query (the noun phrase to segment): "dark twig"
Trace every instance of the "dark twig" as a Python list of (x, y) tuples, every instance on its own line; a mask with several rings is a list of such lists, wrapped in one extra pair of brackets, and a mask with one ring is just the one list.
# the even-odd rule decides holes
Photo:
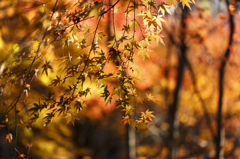
[[(14, 149), (20, 156), (21, 154), (15, 147)], [(22, 159), (27, 159), (23, 156), (21, 156)]]
[[(91, 45), (92, 43), (92, 45), (89, 51), (87, 59), (85, 62), (84, 66), (80, 74), (77, 79), (78, 79), (77, 83), (75, 84), (79, 84), (81, 77), (85, 70), (89, 61), (90, 57), (92, 51), (95, 46), (94, 47), (95, 43), (94, 44), (95, 40), (95, 39), (98, 28), (102, 17), (99, 17), (99, 19), (95, 30), (94, 33), (93, 39)], [(74, 95), (76, 88), (75, 86), (72, 92), (72, 97)], [(83, 85), (83, 80), (82, 83)]]
[(111, 7), (101, 14), (98, 16), (101, 16), (108, 12), (110, 10), (117, 5), (120, 0), (117, 0)]
[[(1, 120), (3, 119), (5, 115), (9, 113), (14, 107), (15, 109), (15, 138), (14, 147), (15, 151), (17, 151), (19, 153), (16, 148), (17, 144), (17, 133), (18, 135), (17, 130), (17, 104), (22, 95), (22, 94), (24, 91), (26, 84), (27, 84), (26, 81), (25, 81), (23, 85), (19, 94), (14, 100), (7, 108), (4, 112), (2, 118), (1, 116)], [(37, 54), (34, 58), (27, 73), (26, 78), (27, 79), (29, 76), (34, 64), (36, 59), (38, 56), (39, 51), (42, 43), (47, 33), (48, 28), (48, 26), (45, 30), (44, 34), (37, 50)], [(58, 2), (58, 0), (56, 0), (55, 6), (53, 10), (53, 13), (50, 19), (50, 21), (51, 21), (56, 10)]]
[[(14, 100), (6, 109), (4, 112), (2, 118), (1, 116), (1, 121), (6, 114), (7, 114), (15, 107), (19, 100), (24, 90), (27, 83), (25, 82), (27, 81), (25, 81), (19, 94)], [(38, 56), (38, 55), (36, 55), (30, 65), (30, 67), (27, 73), (26, 78), (28, 78), (32, 69), (33, 65), (35, 62)], [(37, 50), (37, 54), (38, 54), (38, 53), (40, 50), (41, 45), (47, 33), (48, 27), (45, 30), (45, 31), (40, 43), (39, 42), (39, 46)], [(58, 2), (58, 0), (56, 0), (55, 6), (53, 10), (53, 13), (50, 19), (50, 21), (52, 20), (53, 16), (56, 11), (57, 6)]]
[(137, 23), (139, 27), (143, 38), (145, 38), (145, 37), (142, 30), (143, 27), (141, 26), (137, 20), (134, 21), (137, 22)]
[[(92, 51), (95, 46), (93, 45), (95, 45), (94, 41), (95, 43), (95, 39), (98, 28), (102, 17), (102, 15), (106, 14), (109, 10), (113, 8), (120, 0), (117, 0), (110, 8), (101, 14), (99, 15), (99, 19), (95, 30), (94, 33), (93, 39), (91, 45), (92, 43), (92, 45), (88, 54), (88, 56), (83, 68), (79, 76), (78, 75), (78, 79), (77, 84), (79, 84), (81, 77), (85, 70), (89, 61), (90, 56)], [(76, 88), (75, 86), (72, 93), (72, 95), (74, 95)]]
[(228, 9), (229, 15), (230, 32), (228, 48), (227, 48), (221, 63), (219, 71), (219, 97), (218, 104), (217, 121), (217, 130), (216, 147), (216, 159), (223, 159), (224, 155), (223, 149), (222, 148), (224, 136), (224, 129), (222, 121), (222, 109), (223, 91), (223, 85), (224, 75), (224, 71), (226, 64), (227, 61), (229, 57), (230, 51), (230, 47), (231, 49), (233, 41), (234, 25), (234, 18), (229, 9), (230, 2), (227, 0), (225, 1)]

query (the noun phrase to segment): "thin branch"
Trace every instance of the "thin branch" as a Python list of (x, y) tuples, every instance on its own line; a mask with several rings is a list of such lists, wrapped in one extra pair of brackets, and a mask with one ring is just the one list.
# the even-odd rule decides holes
[(116, 34), (115, 23), (114, 12), (114, 8), (113, 6), (113, 11), (112, 15), (113, 19), (113, 23), (114, 35), (116, 46), (118, 46), (117, 43), (117, 39)]
[[(123, 68), (124, 63), (121, 57), (120, 58), (122, 69), (124, 69), (126, 74), (127, 79), (132, 93), (133, 98), (134, 96), (135, 105), (135, 109), (136, 109), (138, 105), (137, 104), (136, 95), (134, 93), (130, 80), (128, 75), (127, 72), (124, 67)], [(134, 1), (134, 23), (135, 21), (135, 0)], [(134, 42), (135, 32), (135, 24), (134, 27), (133, 40)], [(127, 13), (128, 15), (128, 8), (130, 4), (131, 1), (130, 1), (127, 7)], [(127, 24), (127, 16), (126, 17), (126, 26)], [(123, 37), (125, 33), (125, 29), (123, 34), (122, 38)], [(117, 45), (117, 49), (119, 46), (120, 45)], [(132, 48), (133, 50), (133, 45)]]
[[(15, 147), (14, 149), (20, 156), (21, 154)], [(26, 159), (24, 156), (21, 156), (21, 158)]]
[(117, 0), (111, 7), (101, 14), (98, 16), (101, 16), (108, 12), (110, 10), (116, 5), (117, 5), (117, 3), (121, 0)]
[[(27, 81), (25, 81), (22, 87), (21, 91), (16, 100), (13, 106), (13, 107), (11, 107), (4, 116), (9, 112), (10, 112), (12, 108), (14, 107), (15, 109), (15, 137), (14, 148), (16, 151), (17, 141), (17, 133), (18, 135), (17, 130), (17, 104), (20, 98), (21, 97), (27, 83), (25, 82)], [(36, 55), (33, 60), (30, 66), (29, 70), (27, 74), (26, 79), (28, 78), (32, 69), (34, 63), (37, 57), (39, 55)], [(48, 29), (48, 27), (47, 27), (40, 43), (38, 48), (37, 53), (38, 54), (38, 53), (40, 49), (41, 44), (45, 37)], [(53, 12), (52, 17), (51, 15), (50, 21), (52, 20), (53, 16), (54, 12), (55, 13), (58, 2), (58, 0), (56, 0), (55, 6)]]
[[(80, 81), (81, 77), (85, 70), (89, 61), (91, 53), (94, 47), (95, 47), (94, 44), (95, 39), (98, 28), (102, 17), (100, 16), (95, 30), (94, 33), (93, 39), (91, 45), (92, 45), (90, 49), (88, 54), (87, 59), (85, 62), (84, 66), (80, 74), (77, 79), (78, 79), (76, 84), (78, 85)], [(72, 93), (72, 97), (74, 95), (76, 88), (75, 86)], [(83, 85), (83, 80), (82, 83)]]
[[(24, 90), (27, 83), (25, 82), (27, 81), (25, 81), (19, 94), (14, 100), (6, 109), (4, 112), (2, 118), (1, 116), (1, 120), (2, 120), (4, 116), (10, 112), (14, 107), (16, 107), (17, 104)], [(30, 67), (27, 73), (26, 78), (26, 79), (28, 78), (33, 67), (33, 63), (34, 64), (36, 59), (37, 59), (40, 48), (43, 41), (47, 33), (47, 31), (49, 27), (48, 26), (45, 30), (45, 31), (40, 43), (39, 42), (39, 46), (36, 53), (38, 54), (34, 57), (34, 58), (30, 65)], [(56, 11), (57, 6), (58, 2), (58, 0), (56, 0), (55, 7), (54, 5), (53, 13), (50, 19), (51, 22), (53, 17), (53, 16)]]
[(136, 13), (135, 9), (136, 11), (135, 6), (135, 0), (134, 1), (134, 27), (133, 40), (134, 41), (135, 34), (136, 30), (135, 24), (136, 18)]
[[(5, 115), (9, 113), (14, 107), (15, 109), (15, 138), (14, 147), (15, 151), (19, 153), (20, 154), (17, 150), (16, 148), (17, 144), (17, 133), (18, 135), (17, 130), (17, 104), (19, 100), (22, 96), (22, 94), (24, 90), (27, 83), (26, 84), (26, 80), (23, 85), (19, 94), (13, 101), (6, 109), (3, 113), (2, 118), (1, 116), (1, 120), (3, 119)], [(37, 56), (38, 58), (38, 53), (40, 49), (42, 43), (47, 33), (48, 27), (47, 27), (45, 31), (41, 41), (38, 48), (37, 53), (37, 54), (32, 61), (30, 65), (30, 67), (26, 75), (26, 79), (28, 78), (33, 67), (34, 62), (35, 63)], [(50, 19), (51, 22), (54, 13), (55, 13), (58, 2), (58, 0), (56, 0), (55, 6), (53, 10), (53, 13)], [(8, 55), (5, 57), (8, 58)], [(22, 158), (24, 158), (23, 156)]]
[[(17, 108), (15, 105), (15, 137), (14, 148), (16, 148), (17, 144), (18, 131), (17, 122)], [(14, 155), (15, 157), (15, 152)]]
[(223, 58), (221, 62), (221, 65), (219, 71), (219, 93), (218, 108), (217, 117), (218, 115), (217, 122), (217, 130), (216, 147), (216, 159), (223, 159), (224, 155), (223, 155), (224, 153), (222, 148), (224, 136), (224, 129), (222, 121), (222, 110), (223, 92), (224, 71), (226, 64), (226, 63), (229, 57), (230, 51), (230, 47), (231, 49), (233, 41), (234, 25), (234, 18), (229, 9), (230, 2), (227, 0), (225, 1), (228, 9), (229, 15), (230, 33), (229, 39), (229, 43)]
[(145, 38), (145, 37), (142, 30), (143, 27), (141, 26), (137, 20), (135, 20), (137, 23), (139, 27), (143, 38)]
[[(94, 44), (97, 31), (101, 20), (102, 16), (103, 15), (105, 14), (115, 6), (120, 0), (117, 0), (110, 8), (101, 14), (99, 15), (99, 19), (95, 30), (94, 33), (93, 39), (91, 45), (92, 43), (92, 45), (88, 54), (88, 56), (83, 68), (80, 74), (77, 79), (78, 79), (77, 83), (75, 84), (79, 84), (80, 80), (80, 78), (85, 70), (89, 61), (90, 56), (92, 51), (94, 47)], [(72, 95), (74, 95), (76, 88), (75, 86), (72, 93)], [(83, 85), (83, 82), (82, 83)]]

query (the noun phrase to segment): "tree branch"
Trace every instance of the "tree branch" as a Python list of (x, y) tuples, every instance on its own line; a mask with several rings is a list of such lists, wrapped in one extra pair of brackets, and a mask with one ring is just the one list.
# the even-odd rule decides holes
[(222, 110), (223, 92), (224, 71), (226, 64), (226, 63), (229, 57), (230, 51), (230, 47), (231, 49), (233, 41), (234, 25), (234, 18), (229, 9), (229, 6), (230, 4), (228, 0), (225, 0), (228, 9), (229, 15), (230, 32), (229, 41), (228, 48), (227, 48), (223, 58), (221, 62), (221, 65), (219, 71), (219, 95), (218, 104), (217, 121), (217, 130), (216, 147), (216, 159), (223, 159), (224, 155), (222, 148), (224, 136), (224, 129), (222, 121)]

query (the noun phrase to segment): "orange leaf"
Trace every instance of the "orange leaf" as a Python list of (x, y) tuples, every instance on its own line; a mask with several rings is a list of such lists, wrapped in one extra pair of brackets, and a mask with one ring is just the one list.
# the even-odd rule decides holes
[(21, 154), (17, 157), (23, 157), (21, 158), (28, 157), (24, 154)]
[(28, 142), (26, 147), (29, 148), (33, 147), (32, 146), (32, 142), (30, 145)]
[(123, 119), (119, 122), (124, 122), (123, 125), (126, 125), (128, 122), (129, 126), (131, 124), (131, 120), (134, 120), (132, 118), (127, 115), (128, 116), (123, 117), (125, 118)]
[(10, 144), (12, 140), (12, 135), (13, 134), (10, 133), (6, 134), (6, 139)]
[(25, 122), (21, 119), (20, 118), (20, 123), (23, 124), (25, 124)]
[(147, 123), (152, 123), (152, 117), (156, 117), (152, 114), (154, 112), (152, 111), (147, 110), (146, 112), (142, 112), (141, 116), (143, 119), (144, 123), (149, 124)]

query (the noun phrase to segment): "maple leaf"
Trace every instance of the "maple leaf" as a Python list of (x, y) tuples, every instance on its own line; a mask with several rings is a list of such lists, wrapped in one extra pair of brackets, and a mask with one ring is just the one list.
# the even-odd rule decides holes
[(135, 108), (133, 108), (129, 105), (127, 105), (125, 109), (121, 110), (124, 111), (125, 111), (125, 115), (129, 114), (132, 115), (132, 114), (135, 110)]
[(9, 134), (6, 134), (6, 139), (10, 144), (12, 140), (12, 136), (13, 137), (11, 133), (7, 133)]
[(70, 121), (73, 125), (74, 127), (75, 121), (76, 120), (80, 120), (77, 115), (73, 115), (72, 113), (67, 113), (67, 115), (63, 118), (67, 118), (67, 120), (66, 124), (68, 124)]
[(135, 121), (139, 124), (144, 123), (144, 119), (141, 117), (142, 118), (138, 118), (140, 119)]
[(129, 69), (133, 72), (131, 73), (136, 72), (138, 74), (136, 75), (141, 75), (141, 69), (137, 67), (134, 65)]
[(115, 40), (111, 40), (113, 41), (109, 41), (109, 45), (106, 47), (112, 48), (116, 48), (117, 44)]
[(56, 86), (60, 84), (62, 80), (61, 81), (61, 77), (56, 76), (56, 79), (53, 79), (51, 84), (48, 86), (52, 86), (52, 85)]
[(88, 33), (90, 29), (90, 28), (87, 24), (84, 28), (83, 26), (83, 31), (84, 33)]
[(127, 115), (126, 116), (122, 118), (125, 118), (120, 121), (120, 122), (124, 122), (123, 125), (126, 125), (128, 122), (129, 126), (131, 124), (131, 120), (134, 120), (132, 118)]
[(102, 40), (105, 35), (104, 36), (103, 31), (98, 31), (100, 32), (96, 33), (96, 34), (95, 38), (97, 42), (99, 40), (102, 41)]
[(145, 114), (147, 117), (156, 117), (152, 114), (153, 112), (154, 111), (149, 111), (149, 109), (148, 109)]
[(106, 99), (105, 107), (110, 101), (111, 104), (112, 97), (110, 96), (109, 95)]
[(138, 96), (136, 98), (137, 102), (141, 103), (142, 105), (143, 103), (143, 98), (142, 98)]
[(194, 3), (195, 5), (195, 1), (193, 0), (180, 0), (180, 3), (181, 1), (184, 9), (185, 4), (190, 10), (191, 8), (189, 4), (190, 3)]
[(145, 124), (146, 123), (147, 124), (148, 123), (152, 123), (152, 118), (155, 117), (152, 113), (153, 113), (153, 111), (149, 111), (149, 109), (145, 112), (146, 113), (142, 112), (141, 116)]
[(114, 88), (113, 93), (112, 91), (112, 95), (117, 94), (119, 97), (121, 93), (124, 93), (124, 90), (121, 89), (121, 87), (117, 87), (119, 88)]
[(42, 74), (45, 72), (48, 77), (48, 69), (52, 69), (51, 70), (53, 69), (51, 65), (50, 66), (51, 61), (46, 61), (44, 65), (42, 67), (43, 69)]
[(163, 39), (160, 37), (165, 37), (163, 35), (157, 32), (156, 33), (155, 35), (152, 35), (153, 40), (157, 42), (157, 45), (160, 41), (163, 45), (165, 45)]
[(144, 61), (145, 57), (146, 56), (150, 59), (148, 51), (145, 49), (141, 49), (143, 50), (139, 50), (138, 54), (141, 55), (142, 55)]
[(160, 3), (162, 4), (157, 7), (159, 7), (158, 12), (162, 12), (162, 13), (164, 17), (166, 11), (168, 13), (171, 14), (170, 9), (169, 11), (170, 5), (167, 4), (163, 2), (164, 3)]
[(175, 0), (168, 0), (165, 2), (169, 4), (169, 6), (173, 6), (172, 5), (176, 8), (176, 3), (179, 3)]
[(156, 21), (158, 25), (160, 28), (161, 30), (162, 28), (162, 22), (166, 22), (163, 18), (162, 19), (163, 15), (159, 15), (156, 17)]
[(153, 96), (150, 94), (146, 94), (147, 96), (147, 100), (149, 101), (153, 101), (154, 103), (155, 99), (154, 101), (154, 96)]
[[(97, 17), (103, 13), (100, 14), (100, 9), (102, 8), (103, 4), (104, 3), (98, 3), (96, 0), (93, 6), (90, 11), (89, 15), (90, 17), (93, 16), (97, 18), (99, 18)], [(104, 11), (103, 8), (102, 10)]]

